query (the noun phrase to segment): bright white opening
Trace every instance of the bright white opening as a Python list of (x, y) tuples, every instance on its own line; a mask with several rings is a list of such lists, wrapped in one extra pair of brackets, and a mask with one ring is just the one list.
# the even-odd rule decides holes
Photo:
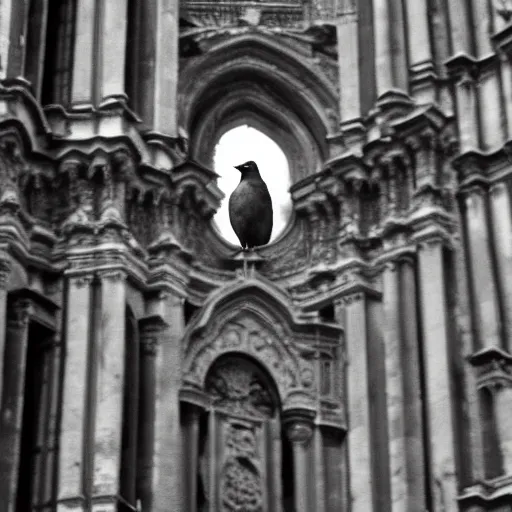
[(275, 239), (285, 228), (291, 213), (291, 198), (288, 191), (290, 186), (290, 173), (287, 159), (280, 147), (270, 138), (256, 129), (243, 124), (227, 132), (220, 139), (215, 149), (214, 160), (214, 170), (219, 175), (218, 186), (225, 193), (225, 198), (214, 218), (215, 223), (223, 237), (235, 245), (240, 244), (230, 224), (228, 208), (229, 197), (240, 181), (240, 172), (233, 167), (252, 160), (258, 165), (260, 173), (268, 188), (272, 199), (273, 207), (273, 228), (271, 240)]

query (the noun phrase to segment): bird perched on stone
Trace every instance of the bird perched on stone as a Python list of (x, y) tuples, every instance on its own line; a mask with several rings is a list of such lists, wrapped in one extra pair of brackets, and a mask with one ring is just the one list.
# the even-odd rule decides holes
[(252, 161), (234, 167), (241, 172), (241, 181), (229, 198), (229, 216), (232, 227), (239, 240), (241, 245), (244, 250), (267, 244), (270, 240), (273, 224), (273, 211), (271, 198), (267, 187), (260, 174), (256, 163)]

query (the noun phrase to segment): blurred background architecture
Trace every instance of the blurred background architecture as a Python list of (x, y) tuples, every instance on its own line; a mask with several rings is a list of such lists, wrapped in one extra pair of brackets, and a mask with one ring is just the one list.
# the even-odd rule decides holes
[[(139, 0), (1, 0), (0, 17), (0, 512), (290, 512), (471, 512), (512, 510), (512, 0)], [(246, 276), (236, 247), (225, 239), (212, 219), (223, 199), (214, 165), (215, 149), (224, 133), (246, 125), (271, 138), (284, 151), (289, 171), (289, 206), (280, 210), (287, 223), (270, 244), (254, 253)]]

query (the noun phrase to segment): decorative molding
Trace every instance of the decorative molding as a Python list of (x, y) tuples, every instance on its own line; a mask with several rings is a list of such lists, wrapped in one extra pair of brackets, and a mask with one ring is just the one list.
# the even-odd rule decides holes
[(112, 282), (116, 282), (126, 280), (127, 275), (125, 270), (117, 269), (111, 269), (107, 270), (102, 270), (97, 272), (98, 277), (102, 280), (106, 280)]

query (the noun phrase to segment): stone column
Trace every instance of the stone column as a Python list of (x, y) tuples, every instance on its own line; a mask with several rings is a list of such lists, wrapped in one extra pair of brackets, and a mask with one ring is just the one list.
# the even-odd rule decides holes
[(339, 61), (338, 59), (340, 91), (340, 119), (344, 122), (361, 117), (359, 83), (359, 72), (355, 72), (359, 67), (358, 25), (358, 20), (356, 14), (347, 14), (337, 20), (338, 51)]
[(29, 325), (29, 303), (25, 300), (19, 299), (9, 305), (4, 357), (8, 364), (4, 369), (3, 380), (5, 385), (3, 391), (0, 422), (0, 512), (15, 512), (18, 471), (20, 462), (21, 441), (24, 392)]
[(488, 228), (485, 191), (480, 187), (473, 187), (465, 194), (467, 233), (471, 265), (471, 277), (473, 285), (473, 291), (475, 298), (476, 319), (475, 324), (478, 335), (480, 347), (497, 347), (501, 345), (500, 333), (501, 321), (498, 306), (498, 298), (496, 294), (496, 285), (493, 273), (493, 265)]
[(155, 427), (157, 392), (157, 363), (163, 332), (166, 326), (161, 317), (157, 315), (143, 317), (139, 322), (139, 336), (141, 347), (140, 374), (140, 406), (139, 415), (142, 419), (139, 432), (139, 466), (141, 474), (138, 475), (139, 487), (141, 491), (142, 510), (147, 511), (153, 510), (154, 461), (155, 451)]
[(433, 487), (430, 491), (434, 497), (435, 508), (444, 506), (445, 512), (458, 512), (455, 455), (455, 440), (456, 436), (452, 420), (453, 402), (451, 391), (451, 364), (449, 356), (448, 321), (445, 294), (445, 287), (443, 263), (443, 243), (437, 239), (422, 244), (419, 250), (420, 295), (422, 314), (423, 343), (429, 432), (430, 436), (431, 470)]
[(183, 469), (185, 496), (184, 509), (190, 512), (197, 512), (197, 496), (198, 468), (199, 428), (199, 421), (201, 409), (196, 404), (187, 404), (187, 414), (182, 420), (184, 439), (184, 446), (186, 449), (185, 466)]
[(297, 419), (293, 418), (288, 421), (287, 433), (292, 445), (293, 455), (294, 489), (294, 494), (295, 508), (296, 512), (310, 512), (311, 508), (310, 502), (311, 498), (309, 494), (312, 490), (311, 481), (308, 476), (310, 469), (308, 453), (309, 444), (312, 438), (313, 432), (313, 428), (311, 422), (306, 419)]
[(512, 389), (510, 385), (500, 386), (492, 390), (494, 397), (495, 412), (502, 456), (505, 473), (508, 476), (512, 475)]
[[(355, 293), (345, 299), (345, 332), (347, 352), (346, 356), (348, 361), (347, 369), (348, 405), (349, 431), (347, 435), (350, 484), (351, 507), (352, 512), (371, 512), (373, 508), (371, 443), (371, 433), (369, 407), (367, 333), (367, 323), (366, 300), (364, 293)], [(336, 317), (343, 304), (336, 302)]]
[(174, 0), (159, 0), (160, 9), (158, 14), (157, 37), (156, 81), (155, 96), (155, 116), (154, 129), (158, 132), (163, 132), (172, 137), (178, 136), (177, 121), (177, 90), (179, 57), (178, 53), (179, 15), (179, 3)]
[(420, 378), (420, 360), (417, 317), (417, 304), (419, 299), (416, 288), (415, 270), (416, 262), (410, 257), (402, 257), (399, 262), (400, 282), (400, 299), (399, 306), (401, 326), (402, 373), (403, 379), (403, 399), (405, 454), (407, 469), (407, 478), (408, 494), (406, 511), (426, 510), (425, 493), (425, 482), (424, 435), (422, 411), (422, 394)]
[(457, 0), (448, 0), (448, 13), (450, 21), (450, 32), (452, 39), (452, 54), (462, 53), (471, 54), (471, 38), (472, 28), (469, 21), (468, 4)]
[(326, 492), (324, 453), (324, 446), (322, 433), (320, 425), (316, 425), (314, 430), (313, 439), (314, 469), (314, 491), (315, 497), (314, 510), (317, 512), (326, 512)]
[(390, 13), (388, 0), (373, 0), (373, 14), (374, 26), (375, 48), (377, 96), (380, 96), (387, 91), (394, 87), (390, 34)]
[(181, 447), (180, 408), (179, 393), (181, 385), (181, 344), (185, 327), (184, 323), (183, 300), (170, 293), (161, 297), (161, 316), (168, 326), (162, 333), (161, 346), (157, 356), (156, 385), (155, 447), (154, 470), (154, 512), (167, 512), (171, 510), (175, 512), (184, 512), (182, 493)]
[(13, 1), (11, 0), (6, 7), (10, 9), (10, 27), (7, 32), (9, 35), (9, 40), (8, 57), (6, 61), (7, 77), (12, 78), (16, 78), (22, 76), (24, 72), (24, 68), (26, 48), (27, 23), (29, 7), (29, 0), (23, 0)]
[[(0, 261), (0, 377), (4, 375), (4, 363), (5, 359), (4, 357), (6, 333), (6, 326), (7, 320), (6, 316), (7, 310), (7, 291), (10, 272), (10, 260), (1, 258)], [(0, 378), (0, 405), (3, 395), (3, 379)]]
[(91, 337), (92, 276), (69, 277), (66, 298), (66, 309), (64, 375), (59, 459), (58, 492), (57, 512), (85, 511), (84, 481), (89, 451), (87, 425), (89, 388)]
[(94, 102), (95, 92), (94, 94), (95, 80), (94, 72), (95, 70), (97, 43), (95, 33), (95, 25), (97, 14), (97, 2), (91, 1), (85, 2), (77, 2), (77, 6), (75, 30), (75, 43), (73, 64), (71, 101), (73, 106), (79, 108), (85, 106), (90, 107)]
[(434, 66), (431, 46), (430, 42), (429, 19), (429, 14), (427, 4), (427, 0), (419, 0), (406, 3), (407, 26), (408, 42), (408, 53), (411, 78), (411, 87), (412, 93), (416, 100), (421, 103), (425, 103), (435, 101)]
[(4, 79), (7, 75), (7, 70), (9, 62), (10, 29), (11, 22), (12, 0), (3, 0), (0, 4), (0, 79)]
[(97, 344), (92, 363), (95, 368), (95, 383), (94, 440), (92, 449), (94, 454), (92, 481), (92, 512), (115, 512), (121, 499), (119, 495), (120, 487), (120, 475), (124, 378), (124, 368), (126, 344), (125, 335), (126, 290), (125, 273), (120, 269), (100, 271), (101, 289), (100, 309), (97, 313), (101, 319), (98, 323)]
[(392, 511), (408, 512), (408, 476), (406, 456), (405, 435), (405, 422), (403, 406), (404, 401), (403, 382), (404, 377), (403, 372), (401, 348), (401, 329), (400, 320), (403, 313), (400, 306), (399, 271), (396, 262), (388, 262), (385, 267), (383, 274), (383, 299), (385, 326), (384, 328), (386, 392), (388, 421), (388, 434), (390, 465), (391, 503)]
[(500, 182), (492, 185), (490, 191), (490, 200), (492, 212), (492, 224), (499, 276), (498, 279), (502, 286), (502, 291), (504, 303), (504, 330), (506, 334), (505, 338), (507, 342), (506, 348), (508, 352), (512, 352), (512, 226), (510, 200), (509, 192), (504, 182)]
[(99, 102), (103, 102), (113, 99), (125, 98), (124, 81), (126, 49), (127, 5), (127, 0), (109, 0), (102, 3), (102, 11), (100, 19), (101, 26), (100, 63), (99, 67), (101, 78)]
[(463, 153), (467, 151), (475, 149), (479, 144), (477, 105), (475, 89), (476, 85), (475, 81), (467, 72), (463, 72), (457, 81), (455, 90), (458, 116), (458, 124), (460, 136), (460, 152)]

